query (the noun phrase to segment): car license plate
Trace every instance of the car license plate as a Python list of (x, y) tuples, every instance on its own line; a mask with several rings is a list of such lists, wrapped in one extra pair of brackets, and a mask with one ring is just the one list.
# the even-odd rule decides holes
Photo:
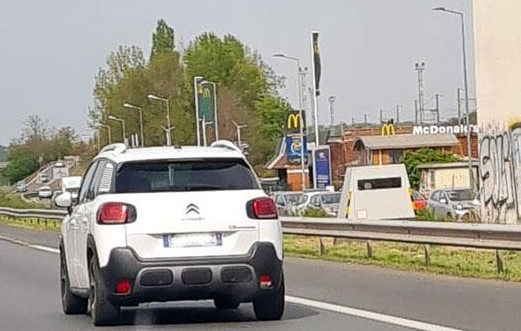
[(179, 248), (196, 247), (207, 247), (222, 246), (222, 233), (189, 233), (187, 234), (183, 234), (165, 235), (164, 240), (165, 247), (175, 247)]

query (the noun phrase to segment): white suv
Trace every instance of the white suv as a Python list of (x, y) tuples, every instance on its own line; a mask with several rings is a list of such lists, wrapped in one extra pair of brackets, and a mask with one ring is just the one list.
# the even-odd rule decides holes
[(157, 147), (129, 149), (123, 144), (108, 145), (96, 156), (85, 173), (77, 200), (73, 199), (70, 192), (64, 192), (55, 198), (56, 205), (69, 211), (62, 224), (60, 245), (62, 306), (65, 314), (90, 313), (96, 326), (120, 323), (120, 307), (137, 305), (146, 302), (213, 299), (217, 309), (234, 309), (244, 302), (252, 302), (257, 319), (264, 320), (280, 319), (284, 310), (284, 292), (282, 232), (275, 204), (262, 190), (258, 180), (241, 151), (228, 141), (217, 141), (210, 147)]

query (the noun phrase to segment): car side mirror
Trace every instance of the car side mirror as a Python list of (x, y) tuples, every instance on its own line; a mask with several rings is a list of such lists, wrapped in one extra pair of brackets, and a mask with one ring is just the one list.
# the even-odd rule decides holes
[(441, 200), (440, 198), (440, 203), (443, 204), (447, 204), (448, 203), (447, 199), (443, 198)]
[(60, 208), (68, 208), (72, 207), (73, 203), (72, 194), (69, 192), (65, 192), (58, 194), (54, 199), (54, 205)]

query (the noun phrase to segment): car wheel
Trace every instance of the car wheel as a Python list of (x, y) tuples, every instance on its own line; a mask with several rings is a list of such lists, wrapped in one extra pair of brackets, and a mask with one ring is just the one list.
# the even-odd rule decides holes
[(94, 325), (97, 326), (112, 325), (119, 324), (121, 316), (119, 307), (109, 302), (107, 298), (108, 294), (109, 294), (102, 280), (98, 262), (96, 256), (93, 256), (89, 262), (89, 298), (88, 311), (92, 318)]
[(70, 291), (70, 285), (65, 255), (62, 249), (60, 249), (60, 281), (61, 295), (62, 309), (65, 314), (85, 314), (87, 311), (87, 304), (88, 300), (77, 296)]
[(214, 303), (217, 309), (220, 310), (233, 309), (237, 309), (241, 303), (229, 297), (220, 297), (214, 299)]
[(284, 278), (282, 275), (282, 280), (280, 285), (278, 289), (266, 295), (261, 296), (253, 301), (253, 306), (255, 314), (257, 319), (262, 321), (267, 320), (280, 320), (284, 312), (285, 304), (285, 291)]

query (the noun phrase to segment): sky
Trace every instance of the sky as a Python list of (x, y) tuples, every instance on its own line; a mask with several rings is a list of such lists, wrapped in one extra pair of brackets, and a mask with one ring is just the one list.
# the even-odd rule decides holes
[(426, 62), (425, 79), (426, 108), (434, 108), (434, 94), (441, 94), (441, 119), (456, 116), (456, 89), (463, 86), (462, 44), (459, 16), (430, 10), (442, 6), (465, 13), (470, 98), (474, 95), (471, 0), (330, 0), (326, 1), (294, 0), (174, 0), (0, 0), (0, 144), (5, 145), (21, 135), (24, 119), (36, 113), (55, 127), (73, 126), (79, 134), (86, 132), (88, 107), (93, 104), (92, 91), (96, 72), (104, 63), (109, 53), (120, 45), (138, 45), (149, 55), (152, 34), (158, 19), (163, 18), (175, 31), (176, 43), (182, 50), (199, 34), (210, 30), (220, 35), (233, 34), (252, 50), (257, 50), (277, 74), (287, 77), (286, 86), (279, 93), (297, 106), (297, 68), (294, 62), (272, 57), (277, 52), (300, 58), (302, 65), (311, 69), (311, 31), (320, 31), (319, 44), (322, 65), (321, 94), (318, 99), (319, 123), (328, 124), (330, 120), (328, 98), (335, 95), (334, 110), (336, 122), (362, 122), (366, 113), (370, 122), (377, 122), (381, 108), (385, 118), (395, 116), (396, 105), (401, 105), (400, 120), (414, 119), (414, 100), (418, 95), (415, 62)]

